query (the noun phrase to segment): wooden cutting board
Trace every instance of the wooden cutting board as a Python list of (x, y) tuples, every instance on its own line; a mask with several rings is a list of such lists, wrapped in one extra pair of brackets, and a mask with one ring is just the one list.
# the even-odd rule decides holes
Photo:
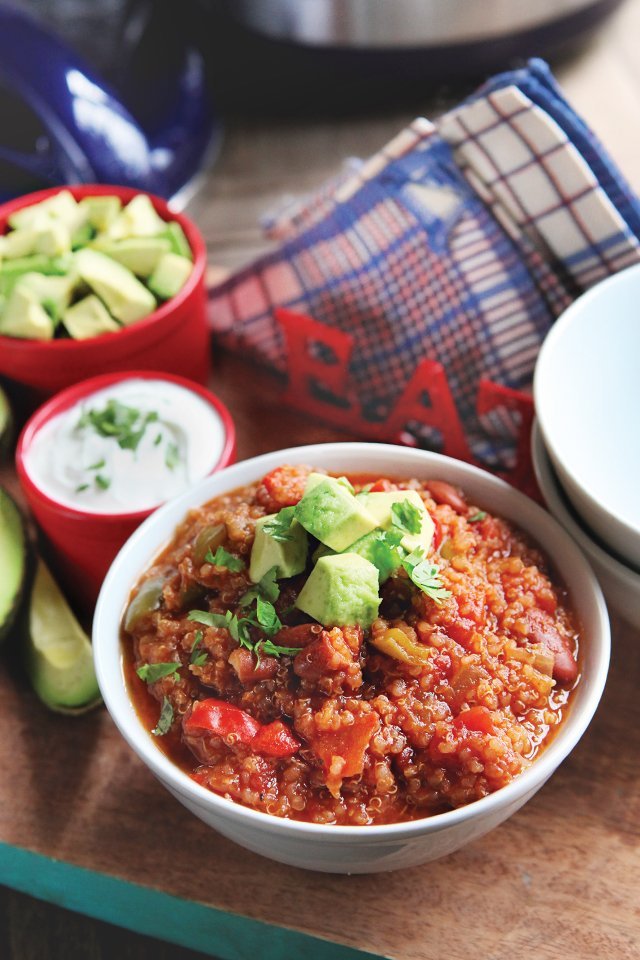
[[(636, 695), (640, 668), (640, 636), (615, 621), (611, 675), (601, 708), (583, 740), (553, 778), (525, 808), (491, 834), (441, 861), (392, 874), (350, 877), (316, 874), (268, 861), (223, 839), (184, 810), (151, 775), (125, 744), (104, 708), (80, 719), (52, 715), (38, 702), (9, 656), (0, 671), (0, 769), (0, 882), (72, 909), (224, 958), (352, 958), (370, 955), (407, 960), (470, 956), (506, 960), (521, 956), (547, 960), (571, 957), (625, 960), (637, 957), (640, 934), (637, 885), (640, 868), (640, 698)], [(345, 438), (280, 406), (276, 378), (226, 356), (218, 361), (212, 383), (233, 412), (239, 431), (239, 459), (283, 446)]]

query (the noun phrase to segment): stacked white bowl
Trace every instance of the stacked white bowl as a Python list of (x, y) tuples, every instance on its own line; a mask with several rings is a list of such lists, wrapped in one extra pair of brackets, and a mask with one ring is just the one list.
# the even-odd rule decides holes
[(538, 359), (534, 380), (534, 397), (537, 421), (533, 430), (532, 449), (536, 478), (548, 508), (580, 545), (595, 570), (611, 608), (635, 626), (640, 627), (640, 264), (610, 277), (576, 300), (560, 317), (545, 340)]

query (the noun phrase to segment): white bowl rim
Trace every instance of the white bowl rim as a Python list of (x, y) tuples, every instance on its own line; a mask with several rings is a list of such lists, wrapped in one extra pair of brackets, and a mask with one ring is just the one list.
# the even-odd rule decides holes
[[(561, 526), (549, 513), (504, 481), (475, 466), (436, 453), (393, 445), (361, 442), (341, 442), (297, 446), (267, 453), (237, 463), (203, 479), (188, 491), (158, 509), (135, 531), (117, 555), (102, 586), (94, 615), (93, 644), (97, 678), (108, 711), (127, 743), (158, 779), (171, 783), (171, 789), (197, 806), (207, 806), (224, 821), (232, 820), (266, 830), (270, 835), (299, 836), (320, 839), (325, 843), (348, 841), (366, 845), (385, 842), (391, 839), (404, 840), (430, 832), (437, 832), (525, 801), (528, 795), (539, 788), (577, 744), (590, 722), (601, 698), (607, 676), (610, 652), (610, 626), (604, 597), (591, 568), (578, 548)], [(135, 712), (127, 693), (121, 662), (119, 628), (117, 645), (120, 679), (136, 723), (132, 731), (113, 705), (108, 671), (114, 667), (109, 646), (111, 631), (105, 632), (105, 621), (113, 620), (115, 614), (111, 591), (129, 557), (163, 518), (175, 516), (174, 528), (190, 508), (251, 481), (245, 478), (235, 481), (250, 465), (252, 476), (257, 479), (267, 470), (284, 463), (307, 462), (321, 464), (324, 454), (393, 454), (406, 462), (399, 465), (405, 476), (411, 460), (420, 468), (442, 465), (489, 483), (508, 498), (534, 515), (538, 526), (560, 538), (564, 550), (571, 557), (572, 569), (579, 569), (589, 586), (595, 617), (593, 632), (601, 638), (589, 695), (582, 705), (580, 721), (571, 723), (576, 709), (571, 709), (552, 741), (530, 767), (501, 789), (459, 808), (401, 823), (359, 826), (309, 823), (282, 818), (249, 808), (210, 791), (196, 783), (157, 747)], [(140, 574), (168, 541), (159, 539), (135, 577), (127, 580), (130, 590)], [(125, 596), (117, 612), (118, 628), (124, 607)], [(568, 724), (573, 727), (571, 736), (566, 735)]]
[(582, 526), (576, 516), (569, 508), (566, 497), (559, 482), (554, 473), (552, 461), (545, 445), (544, 438), (538, 419), (534, 417), (531, 439), (532, 460), (537, 482), (552, 514), (558, 518), (582, 549), (609, 570), (611, 574), (622, 581), (631, 590), (640, 591), (640, 574), (611, 554), (599, 543), (594, 540), (586, 528)]
[(576, 319), (591, 302), (606, 297), (611, 287), (622, 286), (635, 283), (634, 278), (640, 277), (640, 263), (635, 263), (607, 277), (578, 296), (559, 316), (547, 334), (541, 346), (535, 366), (532, 389), (537, 420), (544, 442), (547, 455), (571, 480), (593, 507), (595, 511), (601, 514), (631, 538), (640, 540), (640, 528), (623, 514), (616, 511), (610, 503), (605, 503), (593, 488), (589, 478), (577, 477), (568, 464), (562, 450), (554, 440), (558, 438), (553, 429), (553, 408), (548, 409), (544, 383), (547, 378), (546, 365), (556, 347), (556, 342), (562, 338), (566, 328), (574, 324)]

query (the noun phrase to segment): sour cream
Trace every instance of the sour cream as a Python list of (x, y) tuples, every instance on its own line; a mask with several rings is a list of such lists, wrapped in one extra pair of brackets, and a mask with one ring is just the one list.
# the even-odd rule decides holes
[(215, 409), (196, 394), (176, 384), (163, 380), (129, 379), (92, 394), (68, 410), (45, 423), (35, 436), (25, 456), (25, 469), (35, 485), (50, 498), (66, 506), (96, 514), (122, 514), (152, 509), (182, 492), (213, 469), (221, 457), (225, 442), (224, 426)]

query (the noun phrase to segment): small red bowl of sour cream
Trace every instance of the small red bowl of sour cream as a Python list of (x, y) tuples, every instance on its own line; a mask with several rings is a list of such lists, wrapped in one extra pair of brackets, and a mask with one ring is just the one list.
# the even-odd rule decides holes
[(72, 595), (87, 608), (94, 603), (107, 570), (121, 546), (141, 522), (159, 506), (184, 492), (195, 482), (235, 461), (235, 427), (229, 411), (215, 395), (195, 382), (174, 375), (151, 371), (135, 371), (97, 376), (63, 390), (40, 407), (27, 422), (19, 438), (15, 461), (21, 486), (32, 513), (52, 551), (56, 569)]

